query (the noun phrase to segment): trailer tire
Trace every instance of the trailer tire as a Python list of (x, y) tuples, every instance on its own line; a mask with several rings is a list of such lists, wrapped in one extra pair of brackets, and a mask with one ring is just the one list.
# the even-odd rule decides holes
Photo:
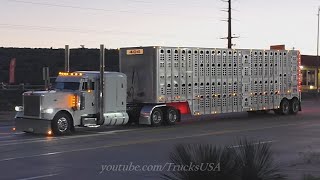
[(287, 99), (282, 99), (282, 100), (280, 104), (280, 108), (276, 110), (275, 111), (276, 114), (284, 115), (288, 115), (290, 112), (290, 101)]
[(150, 117), (151, 125), (152, 126), (157, 127), (155, 126), (160, 126), (162, 124), (163, 120), (163, 113), (160, 108), (154, 108), (152, 112)]
[(52, 130), (54, 135), (63, 135), (70, 134), (71, 132), (71, 120), (70, 116), (66, 113), (64, 112), (60, 112), (53, 118), (51, 126), (52, 126)]
[(175, 125), (176, 122), (180, 121), (180, 114), (178, 110), (172, 107), (168, 107), (170, 108), (166, 108), (168, 109), (166, 110), (164, 118), (166, 126), (167, 125)]
[(300, 103), (298, 99), (297, 98), (293, 98), (292, 100), (291, 98), (290, 105), (290, 114), (295, 114), (293, 115), (297, 114), (300, 108)]

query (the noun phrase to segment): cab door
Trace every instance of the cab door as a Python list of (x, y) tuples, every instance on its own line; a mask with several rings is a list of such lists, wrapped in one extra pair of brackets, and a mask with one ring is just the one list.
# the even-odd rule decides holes
[(82, 101), (81, 106), (82, 104), (81, 110), (83, 115), (84, 114), (92, 115), (97, 113), (97, 103), (95, 93), (96, 95), (96, 82), (91, 79), (84, 79), (82, 83), (81, 94), (80, 101)]

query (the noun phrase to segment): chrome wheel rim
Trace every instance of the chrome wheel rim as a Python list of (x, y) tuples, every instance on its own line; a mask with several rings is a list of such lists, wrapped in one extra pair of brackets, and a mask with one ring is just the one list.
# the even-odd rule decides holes
[(176, 122), (177, 118), (177, 114), (174, 110), (170, 110), (168, 114), (168, 120), (171, 122)]
[(157, 124), (158, 122), (159, 124), (161, 120), (161, 116), (160, 112), (157, 111), (153, 113), (152, 118), (153, 122)]
[(68, 128), (68, 122), (66, 118), (64, 117), (60, 117), (62, 118), (58, 119), (57, 123), (58, 129), (60, 132), (63, 132), (67, 130)]

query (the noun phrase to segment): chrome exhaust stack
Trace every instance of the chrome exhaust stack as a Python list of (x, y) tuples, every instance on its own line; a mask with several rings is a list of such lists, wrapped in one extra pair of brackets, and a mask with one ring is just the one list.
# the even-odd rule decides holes
[(69, 45), (65, 45), (65, 72), (69, 72), (70, 70), (70, 66), (69, 68), (70, 63), (69, 65), (70, 59), (70, 52)]
[(105, 120), (104, 117), (104, 77), (105, 59), (105, 49), (103, 44), (101, 45), (100, 46), (100, 72), (99, 93), (99, 117), (97, 121), (97, 125), (103, 125)]

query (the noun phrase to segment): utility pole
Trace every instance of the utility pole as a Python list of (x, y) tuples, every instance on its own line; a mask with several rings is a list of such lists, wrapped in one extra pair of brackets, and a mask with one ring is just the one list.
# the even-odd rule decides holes
[(231, 0), (224, 1), (224, 0), (222, 1), (224, 2), (228, 2), (228, 10), (222, 10), (228, 13), (228, 21), (227, 19), (228, 25), (228, 37), (220, 38), (223, 39), (227, 39), (228, 41), (228, 49), (231, 49), (233, 45), (232, 43), (232, 39), (236, 38), (240, 38), (238, 36), (236, 37), (237, 36), (232, 36), (232, 9)]
[(232, 11), (231, 6), (231, 0), (228, 0), (228, 49), (231, 49), (232, 47), (232, 19), (231, 15)]
[(318, 76), (319, 72), (319, 26), (320, 18), (319, 20), (320, 13), (319, 15), (320, 11), (320, 7), (318, 7), (318, 11), (317, 15), (318, 19), (317, 34), (317, 53), (316, 68), (315, 74), (316, 76), (316, 83), (317, 93), (319, 93), (319, 80)]

